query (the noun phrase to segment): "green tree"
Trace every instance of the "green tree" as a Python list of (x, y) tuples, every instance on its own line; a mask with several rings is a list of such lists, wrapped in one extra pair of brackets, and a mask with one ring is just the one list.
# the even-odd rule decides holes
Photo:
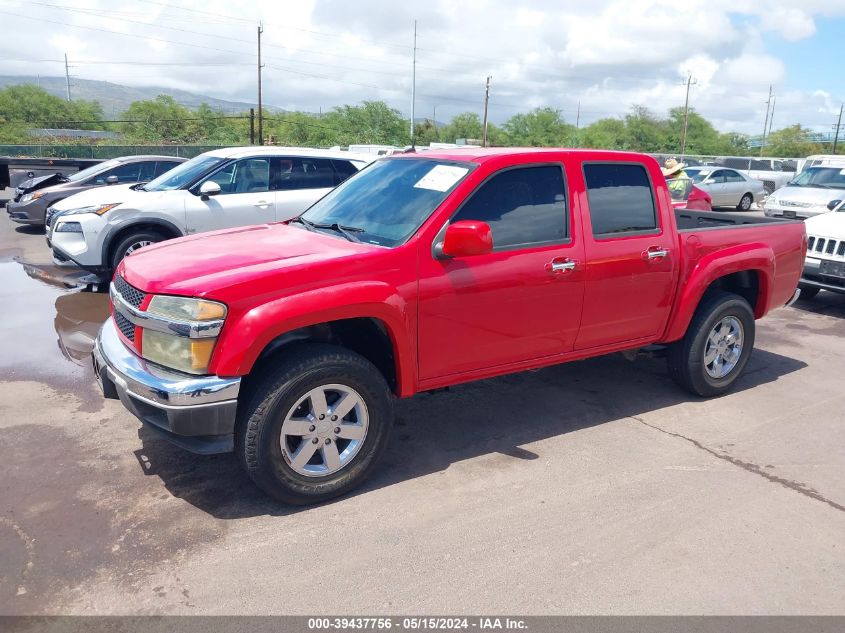
[(439, 131), (434, 123), (430, 120), (426, 119), (426, 120), (415, 125), (415, 141), (416, 145), (423, 146), (427, 145), (433, 142), (438, 142), (440, 138)]
[[(464, 112), (453, 117), (449, 124), (443, 127), (440, 135), (444, 142), (452, 143), (459, 139), (481, 139), (483, 134), (481, 120), (477, 113), (470, 112)], [(488, 135), (489, 133), (489, 124), (488, 126)]]
[(766, 146), (762, 149), (766, 156), (800, 157), (823, 153), (822, 145), (811, 140), (811, 130), (803, 128), (799, 123), (771, 133), (768, 137)]
[(544, 108), (537, 108), (526, 114), (516, 114), (506, 121), (502, 127), (509, 145), (528, 146), (544, 146), (548, 147), (572, 145), (576, 136), (576, 130), (574, 126), (566, 123), (558, 110), (548, 107)]
[(190, 142), (191, 138), (191, 122), (187, 120), (191, 115), (190, 111), (176, 102), (170, 95), (158, 95), (154, 100), (134, 101), (120, 118), (139, 122), (123, 123), (120, 128), (128, 142)]
[(625, 150), (629, 149), (627, 142), (627, 133), (625, 123), (621, 120), (610, 118), (606, 118), (596, 121), (579, 132), (578, 139), (578, 144), (588, 148), (621, 150)]
[(624, 117), (626, 132), (626, 143), (631, 150), (645, 152), (678, 151), (676, 148), (672, 147), (671, 138), (666, 128), (665, 122), (658, 119), (644, 106), (635, 105), (632, 109), (632, 113)]
[(102, 110), (98, 102), (81, 100), (69, 102), (58, 97), (51, 95), (41, 88), (31, 84), (12, 85), (0, 91), (0, 139), (4, 142), (26, 142), (30, 136), (28, 130), (34, 128), (87, 129), (103, 129)]

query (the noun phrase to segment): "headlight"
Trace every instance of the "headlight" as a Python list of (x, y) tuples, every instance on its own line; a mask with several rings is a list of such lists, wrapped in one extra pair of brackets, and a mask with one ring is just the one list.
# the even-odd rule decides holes
[[(146, 327), (142, 330), (142, 356), (151, 361), (186, 373), (201, 374), (207, 373), (210, 360), (217, 338), (216, 334), (227, 312), (226, 306), (217, 302), (200, 299), (160, 295), (156, 295), (151, 300), (145, 313), (173, 321), (173, 334)], [(197, 326), (206, 325), (208, 329), (201, 332), (198, 338), (188, 337), (188, 330), (181, 332), (187, 323), (196, 334)]]
[(23, 203), (29, 202), (41, 198), (47, 193), (43, 191), (35, 191), (37, 192), (29, 193), (23, 195), (20, 201)]
[(778, 199), (773, 196), (769, 196), (766, 201), (765, 204), (766, 207), (774, 206), (778, 204)]
[(79, 214), (94, 213), (98, 215), (102, 215), (122, 203), (108, 203), (110, 204), (97, 205), (67, 210), (66, 213), (71, 214)]
[(54, 230), (57, 232), (82, 233), (83, 231), (82, 226), (80, 222), (64, 222), (58, 224)]
[(142, 337), (142, 356), (151, 361), (186, 373), (199, 374), (207, 373), (208, 367), (217, 338), (206, 338), (194, 339), (162, 333), (145, 327)]
[(147, 312), (167, 318), (171, 318), (182, 321), (205, 321), (226, 318), (226, 306), (220, 303), (198, 299), (161, 295), (155, 295), (148, 306)]

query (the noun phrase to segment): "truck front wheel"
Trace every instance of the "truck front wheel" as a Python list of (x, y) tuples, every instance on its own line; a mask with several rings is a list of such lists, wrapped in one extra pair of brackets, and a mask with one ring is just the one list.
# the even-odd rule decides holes
[(751, 307), (745, 299), (733, 293), (717, 292), (705, 297), (695, 314), (683, 339), (670, 345), (667, 356), (670, 375), (678, 384), (694, 394), (705, 397), (720, 395), (728, 391), (743, 371), (750, 357), (755, 337), (755, 321)]
[(235, 451), (253, 481), (268, 494), (279, 501), (295, 504), (317, 503), (345, 493), (360, 484), (374, 468), (387, 444), (393, 422), (393, 398), (383, 376), (368, 360), (342, 347), (320, 344), (301, 344), (283, 353), (283, 361), (256, 382), (247, 386), (243, 406), (239, 406), (239, 421)]

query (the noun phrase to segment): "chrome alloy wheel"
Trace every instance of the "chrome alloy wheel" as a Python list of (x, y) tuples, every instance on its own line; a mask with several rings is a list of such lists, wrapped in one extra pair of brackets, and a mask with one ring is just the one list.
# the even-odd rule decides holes
[(134, 242), (127, 247), (124, 253), (124, 257), (128, 256), (135, 251), (143, 247), (153, 244), (153, 241), (149, 240), (139, 240)]
[(719, 321), (710, 332), (705, 344), (704, 364), (707, 373), (711, 378), (720, 379), (725, 377), (736, 367), (742, 353), (744, 338), (743, 326), (737, 317), (727, 316)]
[(345, 467), (353, 460), (363, 445), (368, 430), (369, 418), (366, 405), (360, 394), (349, 386), (338, 384), (328, 384), (313, 389), (300, 398), (288, 412), (281, 427), (280, 443), (283, 456), (288, 465), (298, 474), (310, 477), (321, 477), (333, 474)]

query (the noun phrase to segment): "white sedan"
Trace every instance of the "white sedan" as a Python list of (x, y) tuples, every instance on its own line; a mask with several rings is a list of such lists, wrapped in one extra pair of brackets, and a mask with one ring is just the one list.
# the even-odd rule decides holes
[(761, 181), (753, 179), (734, 169), (714, 166), (685, 167), (685, 172), (692, 180), (696, 186), (710, 194), (713, 207), (734, 207), (743, 211), (750, 210), (754, 203), (761, 203), (767, 195), (764, 185)]

